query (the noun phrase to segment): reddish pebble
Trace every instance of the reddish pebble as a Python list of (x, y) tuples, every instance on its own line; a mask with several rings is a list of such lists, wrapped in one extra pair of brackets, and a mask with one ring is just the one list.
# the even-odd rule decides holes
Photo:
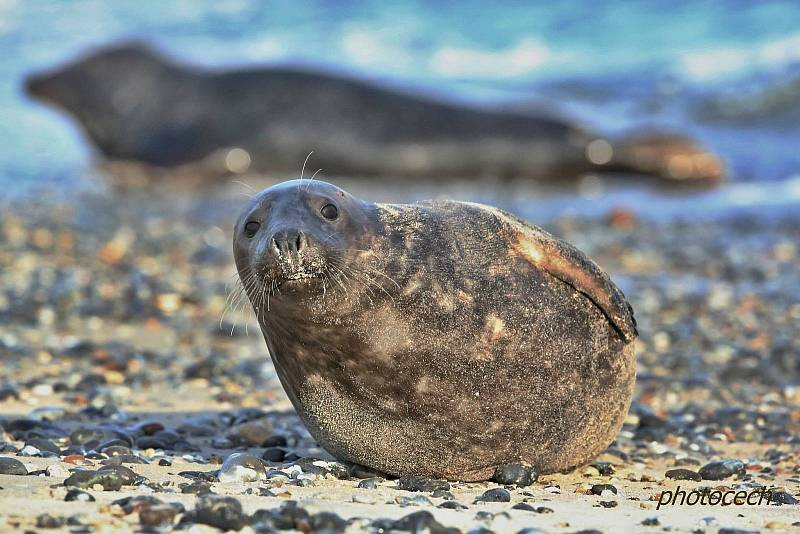
[(617, 207), (611, 210), (608, 216), (608, 221), (612, 227), (618, 230), (629, 231), (633, 229), (636, 223), (636, 216), (634, 212), (626, 208)]

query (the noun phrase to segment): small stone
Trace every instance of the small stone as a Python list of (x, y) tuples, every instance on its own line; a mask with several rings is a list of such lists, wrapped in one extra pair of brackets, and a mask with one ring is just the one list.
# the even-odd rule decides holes
[(665, 472), (665, 477), (675, 480), (684, 480), (701, 481), (703, 478), (700, 473), (689, 469), (681, 468), (677, 468), (675, 469), (671, 469)]
[(723, 480), (735, 475), (745, 475), (745, 467), (742, 461), (736, 460), (723, 460), (709, 463), (702, 467), (699, 471), (700, 476), (705, 480)]
[(70, 441), (73, 445), (83, 445), (92, 442), (96, 442), (98, 443), (106, 439), (107, 435), (104, 431), (94, 428), (81, 428), (72, 432), (69, 437)]
[(100, 485), (104, 491), (117, 491), (124, 485), (133, 485), (139, 478), (131, 469), (120, 466), (108, 466), (100, 468), (96, 471), (86, 470), (81, 470), (73, 472), (64, 482), (64, 486), (72, 486), (84, 489), (92, 488), (96, 485)]
[(169, 505), (161, 504), (163, 505), (159, 505), (144, 507), (139, 510), (139, 517), (140, 523), (144, 526), (153, 527), (165, 525), (171, 525), (174, 521), (177, 511), (175, 508)]
[(64, 500), (69, 502), (73, 501), (86, 502), (94, 502), (95, 498), (89, 493), (85, 491), (79, 489), (71, 488), (67, 493)]
[(376, 489), (381, 480), (382, 479), (375, 477), (364, 479), (358, 482), (357, 487), (361, 489)]
[(161, 431), (165, 430), (164, 425), (159, 422), (154, 421), (150, 422), (144, 422), (139, 424), (134, 428), (134, 432), (138, 434), (145, 435), (153, 435)]
[(406, 532), (425, 532), (431, 534), (456, 534), (460, 533), (459, 529), (446, 527), (437, 521), (431, 513), (427, 511), (418, 511), (398, 519), (391, 524), (390, 530), (394, 530)]
[(236, 499), (232, 497), (223, 496), (212, 494), (205, 494), (198, 496), (194, 511), (186, 514), (189, 520), (198, 523), (212, 526), (224, 530), (240, 530), (246, 523), (246, 518), (243, 513), (241, 503)]
[(297, 530), (306, 531), (310, 530), (310, 515), (304, 508), (298, 507), (296, 501), (289, 501), (277, 509), (265, 510), (257, 510), (252, 516), (252, 523), (254, 528), (258, 531), (268, 532), (271, 530)]
[(188, 494), (195, 494), (199, 495), (212, 492), (210, 483), (202, 480), (198, 480), (191, 483), (178, 484), (180, 489), (181, 489), (181, 493)]
[(320, 512), (310, 517), (309, 524), (311, 528), (310, 532), (334, 533), (343, 532), (347, 524), (345, 520), (333, 512)]
[(417, 495), (413, 496), (397, 496), (394, 501), (402, 506), (433, 506), (433, 502), (424, 495)]
[(454, 495), (449, 491), (448, 490), (444, 490), (438, 489), (440, 490), (436, 490), (432, 493), (432, 497), (437, 498), (441, 498), (447, 500), (451, 500), (455, 499)]
[(490, 522), (494, 519), (494, 515), (490, 512), (486, 511), (478, 511), (475, 515), (475, 520), (478, 521)]
[(60, 464), (53, 464), (48, 466), (47, 466), (45, 470), (48, 477), (59, 478), (65, 478), (70, 475), (70, 471)]
[(617, 506), (618, 505), (617, 501), (602, 501), (602, 499), (599, 503), (601, 507), (608, 508), (612, 508)]
[(176, 449), (186, 448), (188, 444), (183, 437), (175, 432), (167, 430), (161, 430), (150, 436), (142, 436), (136, 440), (139, 447), (143, 449), (154, 448), (152, 449), (158, 448), (146, 443), (146, 439), (151, 439), (157, 442), (160, 441), (167, 443), (167, 448)]
[(6, 400), (13, 399), (20, 400), (20, 395), (18, 389), (10, 385), (5, 385), (0, 388), (0, 401), (4, 401)]
[(606, 461), (598, 461), (591, 464), (591, 466), (598, 470), (599, 475), (606, 476), (614, 475), (615, 471), (614, 465), (610, 462)]
[(232, 453), (225, 461), (220, 468), (217, 475), (220, 482), (226, 483), (237, 482), (252, 482), (266, 479), (266, 470), (262, 461), (253, 455), (245, 453)]
[(641, 525), (646, 526), (659, 526), (660, 524), (658, 517), (649, 517), (642, 520)]
[(127, 467), (119, 465), (112, 465), (108, 466), (99, 467), (98, 472), (112, 472), (121, 478), (123, 485), (136, 485), (146, 480), (143, 477), (139, 476), (131, 469)]
[(47, 513), (43, 513), (38, 516), (36, 522), (36, 526), (39, 528), (50, 529), (61, 528), (65, 523), (65, 519), (61, 517), (55, 517)]
[(608, 491), (616, 495), (617, 493), (617, 488), (610, 484), (596, 484), (591, 487), (591, 493), (595, 495), (601, 495), (604, 491)]
[(60, 455), (61, 449), (51, 441), (43, 438), (32, 438), (26, 441), (26, 446), (30, 446), (34, 447), (40, 451), (48, 452), (56, 455)]
[(41, 451), (37, 448), (31, 445), (25, 445), (20, 451), (19, 455), (33, 457), (41, 455)]
[(287, 447), (288, 443), (286, 437), (281, 435), (273, 435), (266, 439), (260, 446), (270, 448), (277, 447)]
[(538, 477), (538, 473), (536, 469), (528, 464), (518, 463), (512, 463), (498, 467), (495, 472), (492, 480), (498, 484), (509, 485), (515, 485), (519, 487), (523, 487), (530, 486)]
[(201, 471), (189, 470), (178, 472), (178, 475), (182, 477), (194, 480), (199, 480), (211, 482), (218, 482), (217, 471)]
[(444, 509), (463, 510), (468, 508), (468, 507), (454, 500), (448, 500), (438, 505), (438, 507)]
[(504, 488), (495, 488), (485, 491), (481, 496), (477, 498), (475, 502), (510, 502), (511, 498), (510, 492)]
[(447, 481), (418, 476), (412, 476), (398, 479), (398, 489), (408, 491), (432, 492), (438, 489), (448, 490), (450, 489), (450, 485)]
[(119, 506), (125, 514), (137, 513), (145, 508), (164, 504), (159, 499), (151, 495), (134, 495), (115, 500), (112, 504)]
[(352, 464), (349, 469), (349, 473), (350, 477), (359, 479), (372, 478), (387, 478), (387, 475), (385, 474), (357, 464)]
[(162, 458), (158, 461), (158, 465), (161, 466), (172, 466), (172, 462), (170, 460), (163, 458)]
[(512, 509), (534, 512), (536, 511), (536, 508), (531, 505), (527, 503), (519, 503), (512, 506)]
[(793, 505), (799, 504), (800, 500), (799, 500), (787, 492), (785, 491), (777, 491), (771, 493), (770, 502), (775, 503)]
[(128, 447), (120, 445), (113, 445), (109, 446), (101, 447), (100, 451), (107, 455), (111, 457), (116, 456), (125, 456), (133, 454), (131, 449)]
[(272, 437), (272, 426), (267, 419), (260, 419), (243, 423), (234, 428), (227, 436), (235, 445), (239, 445), (255, 447), (261, 447), (268, 439)]
[(265, 460), (271, 462), (283, 462), (286, 456), (286, 451), (279, 447), (270, 447), (263, 452), (261, 457)]
[(554, 510), (548, 507), (542, 506), (538, 506), (540, 507), (536, 507), (535, 512), (541, 514), (545, 514), (554, 513)]
[(299, 468), (303, 473), (314, 475), (325, 478), (331, 477), (342, 480), (346, 480), (350, 479), (349, 470), (347, 466), (338, 462), (321, 460), (309, 456), (298, 461), (288, 469)]
[(28, 474), (28, 472), (24, 464), (17, 459), (6, 457), (0, 457), (0, 474), (7, 475), (13, 475), (24, 476)]

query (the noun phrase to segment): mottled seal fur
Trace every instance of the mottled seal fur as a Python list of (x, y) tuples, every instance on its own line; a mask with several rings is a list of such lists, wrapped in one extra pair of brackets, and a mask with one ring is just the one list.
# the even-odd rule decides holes
[[(315, 164), (331, 175), (369, 176), (380, 175), (432, 178), (467, 177), (533, 178), (545, 182), (575, 178), (589, 172), (632, 172), (684, 182), (717, 182), (724, 172), (718, 158), (685, 138), (669, 135), (638, 135), (612, 143), (570, 122), (555, 118), (479, 108), (393, 90), (360, 80), (291, 68), (259, 68), (216, 72), (174, 63), (141, 44), (126, 44), (101, 50), (53, 72), (30, 76), (26, 84), (29, 95), (60, 107), (74, 115), (95, 145), (110, 160), (135, 161), (165, 169), (203, 161), (211, 170), (293, 172), (309, 151), (315, 150)], [(204, 173), (202, 164), (192, 169)]]
[(629, 408), (635, 377), (634, 341), (638, 337), (632, 311), (621, 292), (598, 266), (574, 247), (503, 211), (483, 205), (450, 201), (400, 205), (370, 203), (322, 181), (289, 181), (255, 194), (236, 223), (233, 249), (238, 272), (256, 314), (282, 384), (304, 423), (320, 445), (337, 457), (398, 476), (414, 474), (462, 480), (488, 480), (498, 466), (525, 461), (546, 474), (588, 462), (613, 440)]

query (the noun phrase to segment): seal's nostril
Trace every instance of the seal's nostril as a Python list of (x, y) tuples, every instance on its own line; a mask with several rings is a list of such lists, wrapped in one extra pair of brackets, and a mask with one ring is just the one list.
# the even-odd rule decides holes
[(269, 248), (271, 253), (278, 256), (293, 254), (298, 254), (309, 245), (306, 236), (303, 232), (294, 230), (285, 231), (285, 230), (274, 234), (271, 240)]

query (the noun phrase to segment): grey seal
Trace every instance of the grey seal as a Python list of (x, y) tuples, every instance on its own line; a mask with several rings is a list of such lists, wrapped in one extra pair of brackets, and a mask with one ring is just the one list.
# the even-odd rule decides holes
[(411, 177), (432, 179), (459, 178), (529, 178), (545, 183), (568, 181), (589, 173), (631, 173), (661, 177), (673, 183), (716, 183), (725, 172), (719, 158), (684, 137), (659, 133), (644, 133), (613, 141), (560, 118), (478, 107), (397, 90), (359, 79), (288, 67), (214, 71), (175, 63), (144, 45), (128, 43), (100, 50), (56, 70), (30, 76), (26, 81), (27, 92), (37, 99), (55, 105), (73, 115), (104, 156), (112, 162), (136, 162), (164, 170), (191, 166), (191, 172), (214, 175), (220, 171), (295, 172), (297, 164), (313, 149), (315, 164), (329, 175)]
[(544, 473), (563, 470), (591, 460), (615, 438), (630, 405), (635, 377), (636, 320), (623, 294), (596, 264), (571, 245), (499, 209), (472, 203), (445, 201), (403, 205), (367, 202), (323, 181), (292, 181), (277, 184), (252, 197), (234, 227), (233, 251), (241, 282), (254, 308), (280, 380), (303, 422), (320, 445), (338, 458), (398, 476), (419, 475), (469, 481), (489, 479), (499, 467), (514, 463), (525, 463)]

